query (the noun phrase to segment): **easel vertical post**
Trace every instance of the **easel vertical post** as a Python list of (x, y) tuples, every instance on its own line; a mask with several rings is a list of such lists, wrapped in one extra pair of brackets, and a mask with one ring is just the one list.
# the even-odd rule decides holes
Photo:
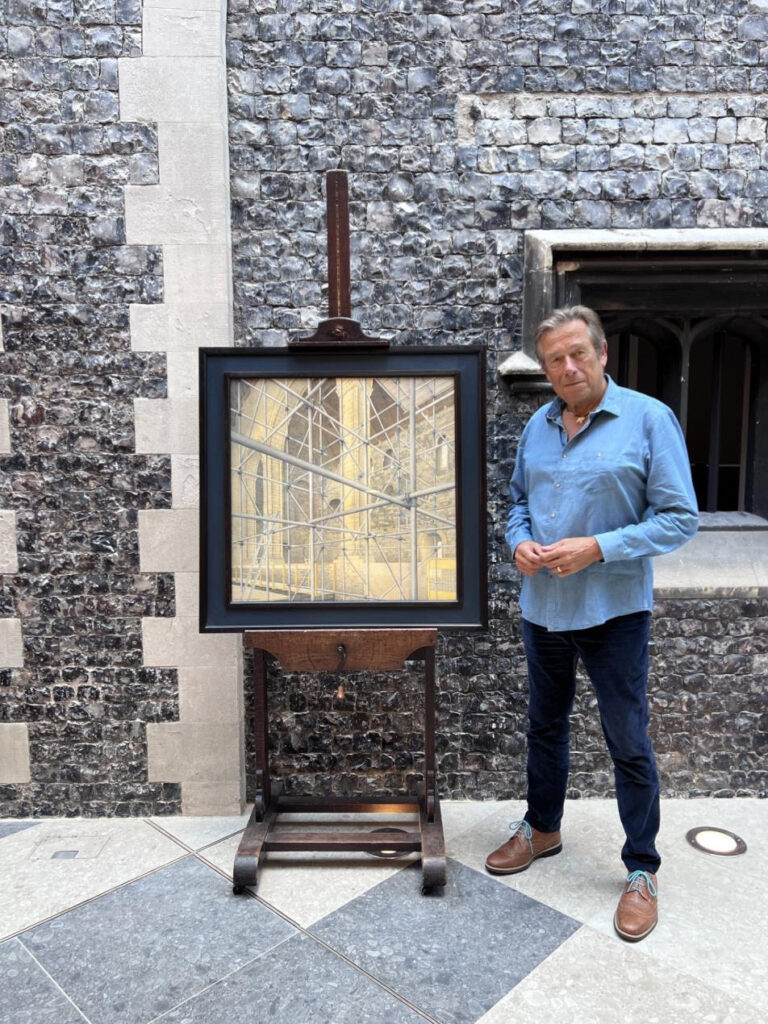
[(425, 762), (424, 779), (427, 821), (434, 822), (436, 783), (435, 752), (435, 651), (433, 647), (425, 648), (425, 711), (424, 734), (424, 756)]
[(257, 820), (261, 820), (268, 809), (271, 795), (270, 788), (269, 754), (268, 745), (269, 726), (268, 719), (266, 656), (263, 650), (255, 649), (254, 655), (255, 711), (255, 730), (254, 741), (255, 747), (256, 781), (255, 809), (257, 813)]
[(350, 244), (348, 182), (346, 173), (341, 171), (328, 172), (326, 183), (328, 250), (329, 312), (331, 318), (342, 317), (351, 319)]

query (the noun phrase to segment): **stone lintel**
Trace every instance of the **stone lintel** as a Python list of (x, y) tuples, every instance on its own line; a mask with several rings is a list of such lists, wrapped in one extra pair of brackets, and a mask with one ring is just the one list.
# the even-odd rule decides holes
[(768, 228), (722, 229), (691, 228), (687, 229), (606, 229), (530, 230), (525, 233), (524, 284), (522, 319), (522, 347), (525, 354), (535, 360), (534, 338), (537, 325), (555, 307), (554, 266), (555, 254), (571, 251), (677, 251), (682, 252), (768, 249)]
[(702, 251), (768, 249), (768, 229), (758, 228), (724, 229), (689, 228), (683, 229), (612, 229), (532, 230), (526, 232), (526, 268), (552, 269), (554, 251)]

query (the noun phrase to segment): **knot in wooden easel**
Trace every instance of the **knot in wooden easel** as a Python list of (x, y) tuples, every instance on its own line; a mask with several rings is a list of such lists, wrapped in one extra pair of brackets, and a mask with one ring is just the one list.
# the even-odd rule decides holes
[[(344, 670), (346, 665), (347, 651), (345, 646), (343, 643), (339, 643), (336, 648), (339, 658), (336, 671), (340, 672)], [(338, 685), (336, 696), (340, 700), (345, 697), (345, 689), (342, 681), (340, 681)]]
[(347, 654), (345, 644), (339, 643), (336, 648), (339, 659), (336, 669), (337, 673), (345, 669)]

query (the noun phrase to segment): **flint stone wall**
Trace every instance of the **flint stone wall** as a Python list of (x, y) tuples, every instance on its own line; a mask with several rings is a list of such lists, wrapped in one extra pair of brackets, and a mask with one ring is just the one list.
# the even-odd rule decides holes
[[(507, 484), (520, 431), (539, 399), (514, 394), (495, 372), (502, 356), (520, 347), (524, 231), (539, 228), (748, 228), (768, 224), (768, 11), (765, 0), (472, 0), (232, 0), (227, 11), (235, 332), (238, 345), (274, 346), (311, 331), (326, 312), (323, 178), (330, 168), (351, 172), (353, 312), (366, 329), (400, 344), (486, 344), (488, 351), (488, 508), (490, 623), (487, 635), (442, 635), (438, 652), (440, 789), (446, 797), (520, 797), (524, 792), (525, 669), (516, 602), (519, 583), (503, 541)], [(179, 719), (177, 672), (142, 666), (140, 619), (176, 613), (173, 574), (139, 571), (137, 511), (172, 508), (170, 456), (135, 454), (133, 399), (167, 397), (165, 355), (131, 350), (128, 305), (163, 300), (162, 258), (159, 246), (125, 245), (124, 187), (158, 182), (157, 128), (118, 121), (117, 60), (141, 55), (140, 0), (8, 0), (0, 65), (0, 285), (5, 347), (0, 410), (1, 648), (9, 653), (0, 676), (0, 725), (27, 729), (31, 779), (0, 786), (0, 814), (161, 814), (181, 809), (180, 784), (147, 781), (146, 723)], [(765, 711), (768, 598), (708, 600), (695, 596), (657, 604), (651, 686), (652, 723), (666, 795), (765, 795)], [(413, 788), (421, 775), (421, 671), (416, 664), (400, 676), (353, 675), (339, 699), (335, 677), (288, 676), (272, 668), (270, 690), (274, 769), (304, 791), (381, 792)], [(574, 711), (572, 797), (610, 794), (612, 777), (590, 691), (583, 680)]]
[[(527, 3), (384, 0), (334, 4), (302, 0), (253, 6), (239, 0), (229, 4), (230, 142), (236, 339), (241, 345), (275, 346), (311, 329), (326, 313), (323, 178), (327, 169), (347, 169), (351, 188), (353, 314), (370, 333), (384, 334), (395, 344), (484, 343), (488, 348), (488, 463), (491, 620), (488, 636), (442, 636), (438, 659), (440, 714), (438, 752), (441, 792), (456, 797), (519, 797), (524, 791), (525, 672), (516, 602), (518, 583), (502, 538), (507, 486), (518, 436), (536, 401), (514, 396), (495, 373), (500, 354), (520, 347), (524, 231), (539, 228), (757, 227), (768, 223), (768, 12), (763, 4), (643, 0), (555, 0)], [(760, 705), (764, 688), (766, 601), (665, 600), (658, 608), (650, 695), (665, 794), (765, 794), (765, 724)], [(421, 750), (418, 668), (399, 683), (370, 676), (349, 682), (344, 700), (334, 697), (336, 679), (285, 675), (272, 668), (271, 689), (275, 771), (294, 774), (294, 788), (386, 791), (416, 784)], [(605, 795), (612, 789), (612, 775), (590, 690), (583, 684), (575, 709), (571, 796)]]
[(176, 672), (142, 667), (141, 617), (174, 614), (173, 576), (139, 572), (137, 510), (170, 505), (170, 459), (135, 454), (133, 398), (157, 398), (166, 395), (165, 360), (160, 354), (131, 352), (128, 305), (162, 300), (162, 255), (157, 247), (125, 245), (124, 184), (149, 184), (157, 179), (157, 138), (152, 125), (119, 123), (117, 58), (140, 55), (142, 6), (139, 1), (8, 0), (0, 38), (0, 304), (3, 311), (2, 399), (9, 432), (0, 461), (0, 506), (15, 518), (16, 560), (0, 579), (0, 618), (21, 621), (21, 657), (6, 659), (0, 672), (0, 724), (27, 727), (31, 781), (0, 785), (0, 815), (116, 815), (169, 813), (180, 810), (180, 787), (175, 783), (147, 783), (146, 724), (178, 717)]

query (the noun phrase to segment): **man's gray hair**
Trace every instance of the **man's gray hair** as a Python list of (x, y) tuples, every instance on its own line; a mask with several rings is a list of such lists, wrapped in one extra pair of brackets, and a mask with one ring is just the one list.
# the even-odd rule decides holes
[(543, 335), (548, 332), (576, 320), (581, 320), (586, 324), (589, 337), (598, 355), (602, 353), (606, 340), (604, 330), (598, 314), (590, 308), (582, 305), (558, 308), (538, 324), (535, 335), (535, 348), (540, 360), (540, 342)]

